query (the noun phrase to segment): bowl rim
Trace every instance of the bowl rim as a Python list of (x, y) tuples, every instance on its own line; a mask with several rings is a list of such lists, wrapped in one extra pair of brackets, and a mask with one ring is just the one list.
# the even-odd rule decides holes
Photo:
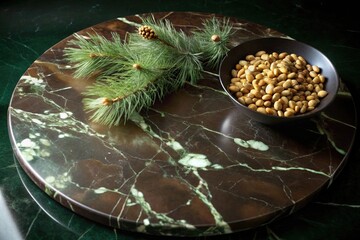
[[(245, 114), (249, 115), (257, 115), (261, 118), (269, 119), (267, 120), (262, 120), (254, 119), (257, 121), (265, 123), (289, 122), (302, 119), (309, 118), (315, 116), (319, 114), (329, 107), (336, 97), (340, 87), (341, 80), (335, 66), (325, 54), (316, 48), (308, 44), (291, 38), (285, 37), (263, 37), (252, 39), (242, 42), (235, 46), (230, 49), (226, 54), (220, 63), (218, 72), (219, 76), (219, 80), (221, 84), (223, 89), (226, 93), (237, 106), (239, 106), (245, 110)], [(261, 42), (266, 42), (269, 41), (275, 41), (292, 43), (300, 45), (313, 51), (320, 56), (329, 65), (335, 76), (333, 80), (334, 87), (332, 89), (332, 93), (329, 97), (327, 104), (318, 106), (312, 111), (307, 112), (302, 114), (298, 114), (290, 117), (282, 117), (265, 114), (249, 109), (248, 107), (240, 103), (235, 97), (228, 89), (224, 82), (223, 77), (224, 72), (223, 67), (226, 62), (229, 61), (230, 57), (237, 52), (238, 49), (247, 45), (254, 42), (259, 42), (259, 50), (261, 50)], [(238, 61), (242, 59), (239, 57)], [(250, 54), (256, 54), (255, 53), (248, 53)], [(309, 62), (307, 58), (307, 62)], [(248, 117), (254, 118), (250, 116)]]

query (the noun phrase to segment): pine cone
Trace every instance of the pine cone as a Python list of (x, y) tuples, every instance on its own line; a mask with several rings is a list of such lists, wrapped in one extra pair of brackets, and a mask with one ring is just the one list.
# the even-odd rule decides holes
[(151, 40), (149, 39), (155, 39), (157, 37), (154, 31), (150, 26), (144, 25), (142, 26), (138, 29), (138, 32), (143, 38)]

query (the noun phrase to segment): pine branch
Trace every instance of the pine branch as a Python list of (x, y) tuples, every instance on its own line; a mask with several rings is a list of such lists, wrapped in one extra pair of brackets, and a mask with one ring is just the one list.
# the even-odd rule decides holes
[(83, 36), (76, 34), (74, 35), (75, 39), (69, 42), (70, 47), (66, 47), (64, 50), (64, 55), (70, 62), (75, 64), (74, 66), (76, 69), (74, 76), (78, 78), (86, 77), (94, 73), (100, 71), (103, 75), (108, 75), (114, 72), (121, 71), (123, 63), (129, 53), (125, 44), (121, 40), (119, 35), (115, 33), (112, 33), (112, 39), (109, 40), (102, 36), (95, 34), (87, 36)]
[(174, 68), (178, 71), (177, 77), (177, 81), (181, 87), (186, 81), (188, 81), (195, 84), (200, 77), (203, 69), (202, 64), (199, 57), (202, 53), (195, 47), (196, 45), (192, 37), (187, 35), (181, 30), (176, 30), (169, 20), (156, 21), (153, 17), (147, 17), (149, 18), (142, 19), (143, 23), (153, 29), (156, 34), (156, 39), (162, 44), (162, 48), (167, 48), (172, 53), (173, 57), (173, 62), (175, 62)]
[(75, 34), (75, 39), (70, 41), (68, 46), (64, 51), (65, 57), (77, 68), (73, 76), (80, 78), (95, 74), (97, 81), (86, 89), (84, 93), (84, 109), (91, 114), (91, 120), (106, 125), (117, 125), (126, 121), (133, 113), (149, 107), (158, 99), (162, 99), (167, 94), (180, 88), (188, 81), (194, 85), (201, 76), (204, 64), (216, 68), (228, 50), (226, 46), (230, 33), (231, 28), (228, 21), (221, 22), (214, 18), (204, 22), (204, 28), (194, 31), (192, 35), (187, 35), (181, 30), (176, 30), (169, 20), (156, 21), (154, 17), (142, 19), (144, 25), (139, 28), (139, 33), (128, 33), (127, 42), (123, 42), (118, 34), (112, 33), (111, 40), (97, 34), (82, 36)]
[[(151, 106), (157, 98), (161, 99), (167, 92), (169, 82), (163, 77), (159, 76), (143, 82), (136, 81), (135, 87), (133, 79), (128, 79), (121, 81), (116, 81), (112, 81), (109, 79), (113, 84), (111, 84), (112, 88), (108, 86), (109, 81), (100, 81), (89, 87), (86, 92), (84, 102), (86, 111), (92, 112), (91, 120), (106, 125), (118, 125), (121, 121), (126, 122), (133, 112), (138, 112), (143, 109)], [(113, 98), (98, 97), (99, 95), (106, 96), (117, 96)], [(113, 89), (122, 89), (123, 92), (111, 91)]]
[(232, 28), (230, 24), (229, 19), (225, 18), (220, 20), (214, 17), (203, 22), (203, 27), (196, 30), (193, 34), (194, 41), (202, 54), (202, 60), (208, 68), (217, 69), (219, 66), (221, 61), (228, 51), (229, 49), (227, 45), (229, 40), (229, 38), (232, 33)]
[(168, 19), (159, 20), (157, 21), (153, 16), (151, 17), (143, 18), (142, 20), (144, 25), (148, 26), (153, 29), (156, 34), (157, 39), (159, 39), (167, 46), (172, 48), (180, 53), (188, 54), (193, 52), (193, 48), (192, 39), (188, 36), (181, 30), (176, 30), (175, 28)]
[(84, 100), (85, 110), (92, 113), (91, 120), (107, 125), (118, 125), (121, 121), (126, 122), (133, 112), (137, 112), (152, 105), (156, 99), (162, 99), (165, 94), (178, 88), (177, 84), (173, 84), (173, 82), (168, 80), (172, 78), (174, 62), (170, 61), (164, 61), (164, 59), (169, 59), (168, 53), (160, 48), (156, 56), (150, 54), (149, 50), (154, 48), (145, 48), (138, 52), (134, 50), (132, 45), (129, 45), (129, 50), (132, 54), (128, 56), (121, 72), (116, 73), (99, 78), (97, 82), (91, 86), (87, 88), (84, 94), (85, 98)]

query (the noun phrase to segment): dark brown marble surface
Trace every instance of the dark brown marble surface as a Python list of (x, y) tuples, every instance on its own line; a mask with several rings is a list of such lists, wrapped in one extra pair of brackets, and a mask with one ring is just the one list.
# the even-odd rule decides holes
[[(216, 75), (207, 73), (198, 85), (187, 84), (184, 88), (158, 102), (150, 109), (134, 115), (126, 125), (109, 128), (90, 122), (83, 110), (81, 93), (91, 80), (77, 80), (72, 77), (73, 69), (63, 58), (63, 50), (71, 36), (49, 49), (30, 66), (17, 85), (9, 108), (9, 126), (12, 143), (20, 164), (37, 185), (57, 201), (74, 212), (100, 223), (122, 229), (158, 235), (190, 236), (223, 234), (260, 226), (292, 213), (305, 205), (322, 189), (329, 186), (345, 164), (356, 130), (355, 110), (351, 94), (342, 86), (337, 99), (320, 117), (298, 123), (274, 127), (262, 125), (239, 113), (223, 91)], [(123, 36), (128, 32), (133, 32), (140, 21), (139, 16), (130, 16), (102, 23), (78, 32), (83, 35), (96, 32), (107, 37), (114, 30)], [(286, 36), (268, 28), (238, 19), (230, 19), (237, 31), (232, 40), (233, 45), (249, 39), (270, 36)], [(211, 13), (156, 13), (156, 18), (167, 18), (177, 27), (187, 31), (201, 25), (202, 19), (209, 18)]]

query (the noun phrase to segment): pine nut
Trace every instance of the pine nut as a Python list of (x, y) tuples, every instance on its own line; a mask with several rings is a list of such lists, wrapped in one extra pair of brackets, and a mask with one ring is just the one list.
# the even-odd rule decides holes
[(238, 62), (231, 71), (231, 82), (227, 89), (235, 96), (241, 104), (245, 105), (250, 109), (266, 114), (282, 117), (290, 117), (298, 114), (302, 114), (312, 110), (320, 103), (320, 99), (325, 97), (329, 94), (324, 88), (326, 78), (321, 74), (321, 70), (318, 66), (309, 64), (302, 56), (293, 53), (281, 52), (282, 53), (273, 52), (270, 54), (262, 50), (254, 54), (250, 54)]
[(317, 93), (318, 97), (323, 98), (324, 97), (328, 94), (327, 91), (323, 90), (321, 90)]

